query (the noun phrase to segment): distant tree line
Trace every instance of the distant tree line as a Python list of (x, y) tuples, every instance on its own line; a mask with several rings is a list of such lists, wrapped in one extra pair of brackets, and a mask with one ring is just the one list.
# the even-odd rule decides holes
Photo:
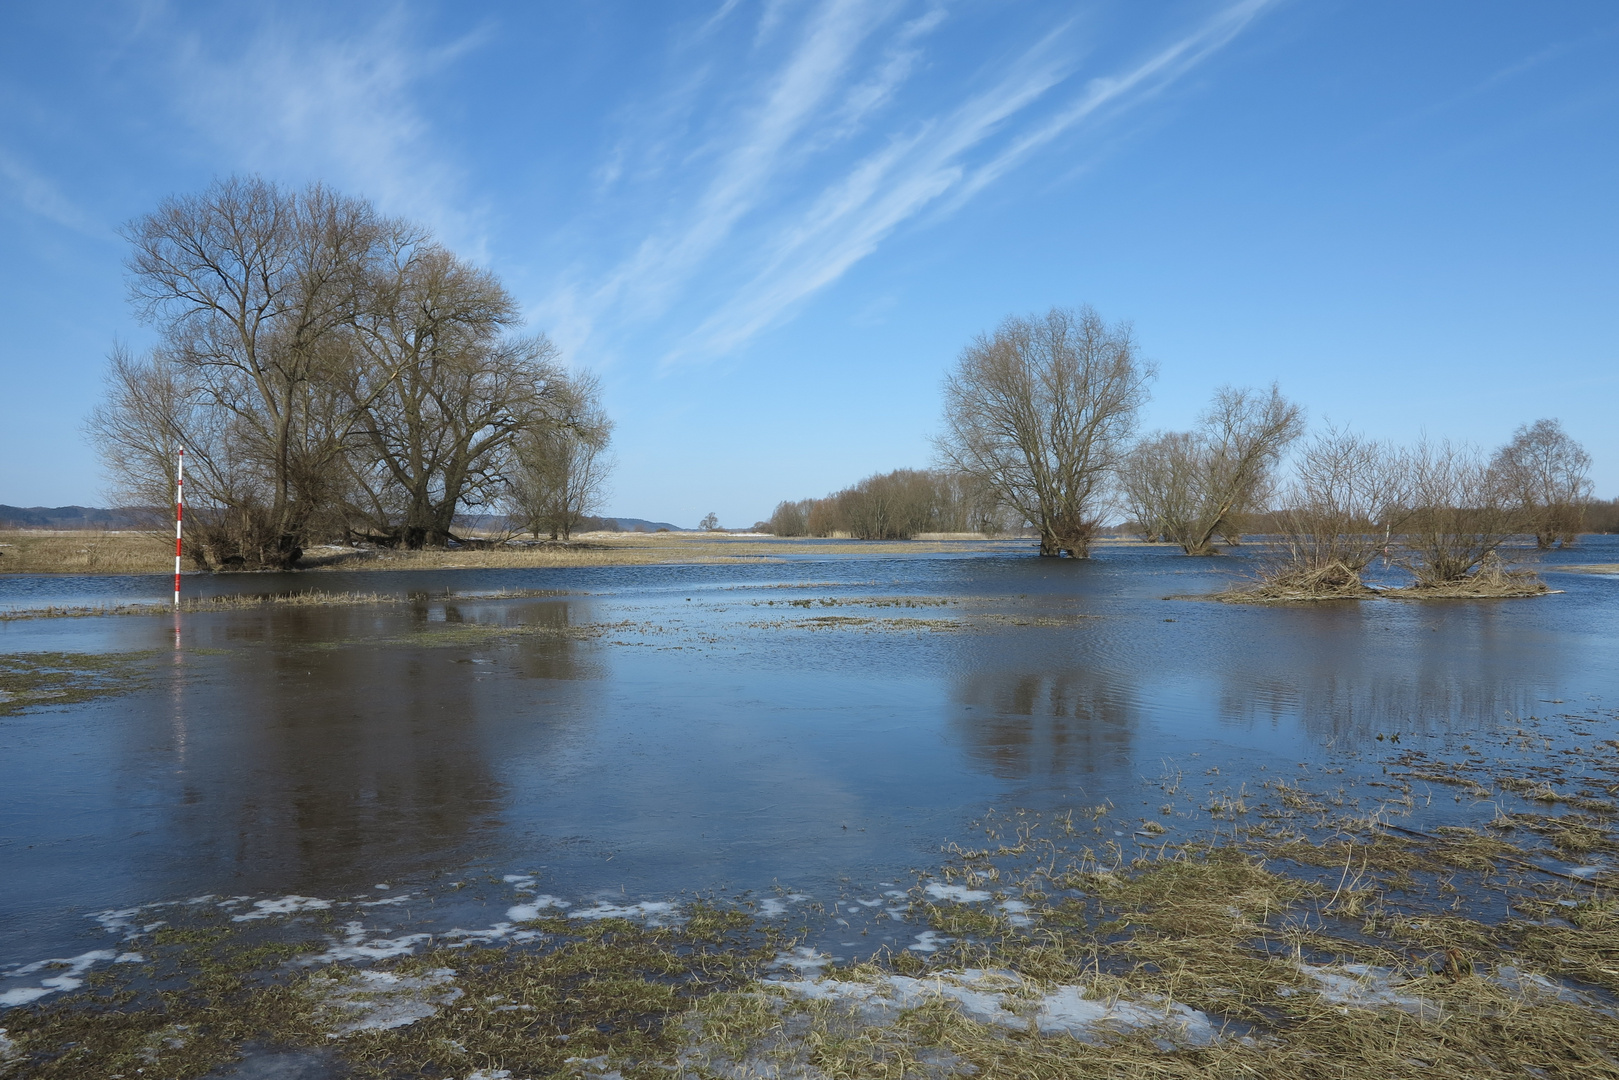
[(127, 227), (131, 297), (139, 314), (158, 333), (158, 344), (142, 356), (119, 347), (111, 356), (106, 399), (88, 424), (125, 505), (173, 505), (175, 453), (184, 446), (193, 558), (203, 567), (289, 567), (312, 541), (345, 538), (413, 548), (448, 544), (457, 514), (476, 509), (505, 510), (533, 533), (565, 537), (594, 509), (602, 494), (610, 428), (593, 379), (564, 369), (555, 347), (543, 334), (519, 335), (519, 305), (494, 276), (446, 250), (425, 229), (319, 185), (292, 192), (255, 177), (219, 180), (200, 194), (171, 198)]
[(981, 533), (993, 536), (1017, 526), (984, 483), (954, 471), (902, 469), (869, 477), (852, 486), (820, 498), (780, 502), (768, 522), (760, 522), (755, 528), (785, 537), (820, 537), (841, 536), (869, 540), (909, 540), (922, 533)]

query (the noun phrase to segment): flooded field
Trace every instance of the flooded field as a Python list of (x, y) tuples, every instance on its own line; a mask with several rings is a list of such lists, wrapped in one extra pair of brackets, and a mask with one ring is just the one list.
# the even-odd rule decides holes
[[(204, 593), (364, 593), (343, 603), (265, 604), (171, 616), (121, 615), (0, 620), (0, 653), (12, 674), (0, 714), (0, 1003), (23, 1006), (80, 988), (92, 974), (139, 962), (141, 927), (223, 920), (250, 928), (309, 915), (328, 962), (384, 960), (447, 945), (522, 943), (549, 919), (676, 925), (697, 899), (788, 929), (810, 969), (882, 955), (924, 958), (971, 932), (938, 916), (939, 905), (977, 905), (991, 918), (1026, 926), (1028, 903), (993, 893), (979, 849), (995, 847), (1009, 876), (1035, 858), (1026, 840), (1062, 833), (1100, 862), (1128, 863), (1171, 845), (1268, 844), (1275, 858), (1291, 837), (1324, 848), (1350, 818), (1429, 840), (1528, 813), (1505, 860), (1523, 877), (1596, 896), (1618, 877), (1611, 816), (1619, 781), (1619, 577), (1558, 568), (1619, 563), (1619, 539), (1596, 537), (1539, 565), (1557, 595), (1510, 601), (1365, 601), (1255, 609), (1183, 598), (1220, 589), (1249, 568), (1246, 555), (1192, 561), (1167, 548), (1113, 545), (1086, 562), (1035, 559), (1015, 542), (909, 557), (817, 553), (732, 565), (249, 575), (187, 580)], [(0, 607), (15, 610), (161, 600), (163, 578), (0, 577)], [(1517, 894), (1451, 887), (1442, 904), (1459, 917), (1501, 920)], [(1522, 843), (1558, 814), (1595, 833), (1589, 844)], [(1378, 868), (1294, 860), (1331, 889)]]

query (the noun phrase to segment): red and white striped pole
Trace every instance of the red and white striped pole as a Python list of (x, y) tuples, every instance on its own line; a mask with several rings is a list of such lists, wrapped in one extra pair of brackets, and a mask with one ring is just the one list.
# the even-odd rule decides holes
[(180, 605), (183, 508), (183, 446), (179, 448), (177, 460), (175, 558), (174, 593), (174, 611), (178, 613)]

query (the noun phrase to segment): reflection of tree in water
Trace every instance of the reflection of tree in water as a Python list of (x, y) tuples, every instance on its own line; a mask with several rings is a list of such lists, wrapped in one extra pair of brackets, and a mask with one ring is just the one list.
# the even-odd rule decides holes
[[(567, 736), (562, 723), (579, 712), (573, 700), (583, 688), (577, 641), (565, 634), (460, 635), (466, 624), (567, 626), (567, 604), (550, 602), (513, 609), (491, 604), (413, 605), (404, 621), (427, 632), (421, 646), (394, 636), (401, 624), (393, 613), (382, 626), (373, 609), (297, 609), (275, 612), (263, 645), (240, 654), (222, 699), (206, 703), (227, 716), (211, 741), (220, 758), (192, 757), (192, 779), (213, 789), (189, 824), (235, 850), (213, 854), (233, 862), (239, 874), (311, 889), (348, 885), (351, 880), (426, 869), (494, 823), (507, 798), (496, 773), (514, 746), (540, 747)], [(535, 678), (569, 681), (560, 704), (549, 691), (536, 692)], [(434, 641), (432, 628), (454, 628), (456, 636)]]
[(1531, 715), (1560, 672), (1546, 669), (1549, 654), (1525, 655), (1522, 641), (1494, 631), (1493, 625), (1444, 624), (1438, 629), (1393, 642), (1341, 634), (1325, 639), (1304, 640), (1306, 647), (1296, 652), (1273, 651), (1261, 670), (1251, 656), (1233, 656), (1220, 670), (1220, 715), (1228, 722), (1249, 725), (1258, 722), (1300, 724), (1308, 734), (1342, 745), (1373, 739), (1380, 733), (1462, 733), (1517, 725), (1512, 718)]
[(972, 672), (958, 676), (951, 696), (972, 711), (958, 713), (952, 726), (960, 734), (971, 756), (988, 767), (994, 776), (1016, 779), (1111, 770), (1125, 760), (1140, 711), (1131, 690), (1108, 673), (1086, 670), (1070, 670), (1051, 673), (997, 670)]

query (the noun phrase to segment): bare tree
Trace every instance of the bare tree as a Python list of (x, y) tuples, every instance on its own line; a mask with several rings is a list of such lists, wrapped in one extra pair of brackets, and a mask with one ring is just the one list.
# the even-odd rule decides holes
[(989, 337), (981, 336), (965, 349), (945, 384), (945, 431), (936, 443), (940, 458), (955, 470), (984, 481), (998, 499), (1038, 527), (1041, 555), (1086, 557), (1097, 529), (1103, 493), (1123, 454), (1154, 370), (1140, 360), (1128, 325), (1109, 326), (1089, 307), (1077, 311), (1055, 308), (1042, 317), (1010, 317)]
[(1178, 541), (1188, 523), (1197, 517), (1195, 478), (1197, 471), (1197, 448), (1194, 434), (1186, 432), (1157, 433), (1138, 442), (1125, 458), (1120, 468), (1119, 487), (1122, 500), (1142, 538), (1149, 543)]
[(720, 528), (719, 521), (715, 512), (709, 512), (699, 523), (699, 529), (706, 531), (718, 531)]
[(592, 375), (576, 374), (568, 379), (560, 397), (565, 400), (561, 414), (528, 429), (517, 444), (515, 469), (510, 480), (510, 497), (516, 516), (533, 536), (548, 533), (551, 539), (567, 540), (586, 518), (601, 507), (611, 466), (605, 454), (613, 426), (601, 405), (599, 385)]
[(1278, 556), (1264, 572), (1266, 586), (1316, 596), (1365, 592), (1360, 575), (1380, 555), (1390, 555), (1411, 512), (1409, 461), (1393, 447), (1346, 430), (1330, 428), (1308, 442), (1297, 457), (1293, 478), (1281, 497), (1281, 507), (1273, 516), (1278, 531)]
[(1410, 456), (1409, 509), (1404, 531), (1405, 559), (1420, 588), (1451, 586), (1463, 581), (1482, 566), (1498, 566), (1498, 551), (1522, 526), (1521, 512), (1499, 478), (1475, 449), (1446, 442), (1438, 444), (1422, 443)]
[(516, 302), (490, 273), (473, 268), (411, 228), (391, 229), (385, 242), (386, 257), (377, 260), (353, 336), (359, 359), (346, 388), (356, 416), (352, 507), (367, 522), (370, 538), (410, 548), (444, 545), (451, 536), (455, 514), (463, 508), (489, 505), (504, 497), (515, 446), (525, 433), (556, 424), (573, 400), (554, 347), (543, 335), (519, 339), (502, 335), (518, 321)]
[(1565, 546), (1576, 542), (1593, 491), (1589, 477), (1591, 456), (1565, 432), (1557, 419), (1542, 419), (1531, 425), (1520, 425), (1511, 441), (1497, 451), (1491, 461), (1492, 470), (1519, 507), (1526, 527), (1534, 533), (1539, 549), (1546, 550), (1557, 544)]
[(777, 505), (770, 519), (771, 532), (776, 536), (787, 537), (799, 537), (809, 535), (808, 522), (811, 500), (789, 501), (784, 500)]
[(1268, 494), (1274, 471), (1283, 450), (1303, 432), (1302, 409), (1282, 396), (1274, 384), (1267, 397), (1246, 389), (1224, 387), (1216, 392), (1214, 402), (1200, 419), (1200, 427), (1189, 444), (1191, 498), (1184, 504), (1192, 510), (1191, 517), (1168, 521), (1168, 535), (1190, 555), (1214, 555), (1214, 537), (1240, 533), (1239, 522), (1244, 512), (1260, 508)]
[[(165, 439), (208, 447), (218, 471), (212, 493), (233, 525), (216, 539), (235, 548), (216, 552), (220, 562), (285, 567), (297, 562), (313, 522), (329, 502), (349, 426), (340, 397), (332, 392), (334, 370), (347, 360), (342, 340), (352, 321), (379, 224), (368, 203), (336, 196), (318, 185), (292, 194), (262, 180), (233, 178), (216, 182), (197, 197), (171, 198), (124, 230), (133, 247), (130, 293), (142, 316), (161, 330), (163, 376), (187, 407), (171, 415)], [(115, 397), (108, 402), (134, 405), (129, 378), (136, 370), (127, 364), (115, 374)], [(104, 433), (115, 445), (120, 424), (104, 411)]]

